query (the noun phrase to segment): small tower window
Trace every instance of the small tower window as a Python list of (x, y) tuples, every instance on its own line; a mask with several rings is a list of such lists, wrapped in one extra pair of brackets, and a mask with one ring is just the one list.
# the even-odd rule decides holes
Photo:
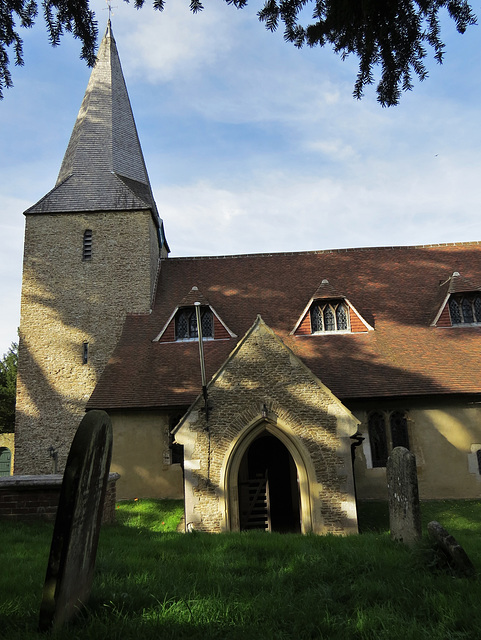
[(89, 344), (88, 342), (84, 342), (83, 345), (82, 362), (83, 364), (87, 364), (88, 363), (89, 349)]
[(84, 231), (83, 240), (83, 252), (82, 256), (84, 261), (92, 259), (92, 230), (88, 229)]

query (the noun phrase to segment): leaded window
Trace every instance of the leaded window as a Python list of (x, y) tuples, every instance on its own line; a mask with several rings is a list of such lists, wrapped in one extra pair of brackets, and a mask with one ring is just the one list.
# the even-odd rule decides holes
[[(178, 311), (175, 318), (175, 330), (176, 340), (188, 340), (198, 338), (197, 320), (195, 307), (185, 307)], [(202, 332), (203, 338), (214, 338), (214, 332), (213, 314), (210, 308), (206, 306), (201, 308), (201, 316)]]
[(374, 412), (370, 414), (368, 422), (369, 437), (371, 448), (372, 461), (373, 467), (382, 467), (386, 465), (388, 454), (388, 449), (385, 424), (385, 419), (383, 414), (379, 412)]
[(393, 411), (390, 416), (390, 424), (392, 443), (392, 447), (402, 446), (409, 449), (409, 444), (406, 413), (403, 411)]
[(454, 325), (467, 324), (476, 324), (481, 323), (481, 298), (480, 294), (464, 294), (460, 295), (452, 295), (449, 301), (449, 307), (451, 319), (451, 323)]
[(349, 331), (349, 315), (347, 305), (341, 300), (331, 300), (329, 301), (317, 301), (313, 303), (310, 310), (311, 324), (311, 329), (312, 333), (316, 333), (342, 331)]
[(314, 305), (311, 310), (311, 322), (312, 332), (314, 333), (323, 331), (323, 324), (322, 313), (321, 309), (318, 305)]
[(398, 410), (391, 412), (375, 411), (369, 414), (368, 419), (368, 430), (372, 461), (372, 467), (386, 467), (389, 451), (398, 446), (402, 446), (409, 449), (408, 423), (406, 411)]

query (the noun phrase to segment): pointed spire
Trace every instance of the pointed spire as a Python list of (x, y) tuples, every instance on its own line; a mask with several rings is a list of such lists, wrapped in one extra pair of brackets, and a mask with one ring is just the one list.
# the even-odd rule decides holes
[(133, 116), (129, 98), (114, 37), (109, 19), (106, 30), (98, 51), (97, 57), (54, 189), (25, 213), (62, 213), (78, 211), (105, 211), (151, 209), (158, 228), (162, 225), (158, 216)]

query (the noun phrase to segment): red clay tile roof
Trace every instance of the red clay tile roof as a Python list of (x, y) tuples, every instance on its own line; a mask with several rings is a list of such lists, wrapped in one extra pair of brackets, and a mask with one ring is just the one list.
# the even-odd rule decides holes
[[(89, 408), (153, 407), (190, 404), (201, 390), (198, 348), (197, 342), (152, 343), (175, 308), (183, 300), (193, 286), (197, 286), (223, 320), (239, 338), (204, 342), (207, 378), (211, 377), (259, 315), (340, 399), (437, 394), (481, 393), (481, 327), (437, 328), (430, 325), (440, 305), (440, 286), (456, 271), (473, 283), (481, 282), (481, 242), (411, 247), (373, 248), (297, 253), (196, 258), (168, 258), (161, 262), (156, 302), (152, 314), (128, 316), (118, 345), (88, 404)], [(362, 316), (376, 330), (358, 334), (299, 336), (289, 335), (303, 310), (323, 279), (327, 279), (348, 298)]]

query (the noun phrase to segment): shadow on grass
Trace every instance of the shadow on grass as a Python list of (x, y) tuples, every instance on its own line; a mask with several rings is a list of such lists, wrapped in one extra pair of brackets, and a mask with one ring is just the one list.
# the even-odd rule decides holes
[[(387, 530), (350, 537), (268, 534), (261, 532), (221, 534), (181, 534), (165, 530), (168, 513), (182, 514), (182, 503), (147, 501), (120, 504), (118, 524), (102, 528), (92, 593), (87, 611), (66, 630), (43, 637), (35, 631), (51, 529), (36, 535), (33, 556), (27, 553), (31, 529), (5, 527), (0, 533), (0, 543), (10, 545), (8, 556), (11, 563), (0, 577), (4, 602), (0, 602), (1, 633), (10, 640), (71, 639), (107, 640), (154, 639), (215, 639), (243, 640), (247, 637), (282, 640), (336, 639), (436, 640), (476, 638), (481, 624), (481, 586), (477, 582), (434, 573), (425, 565), (424, 556), (390, 540)], [(381, 528), (386, 505), (371, 503), (363, 515), (366, 526)], [(435, 503), (442, 513), (449, 504)], [(15, 544), (20, 534), (22, 544)]]

